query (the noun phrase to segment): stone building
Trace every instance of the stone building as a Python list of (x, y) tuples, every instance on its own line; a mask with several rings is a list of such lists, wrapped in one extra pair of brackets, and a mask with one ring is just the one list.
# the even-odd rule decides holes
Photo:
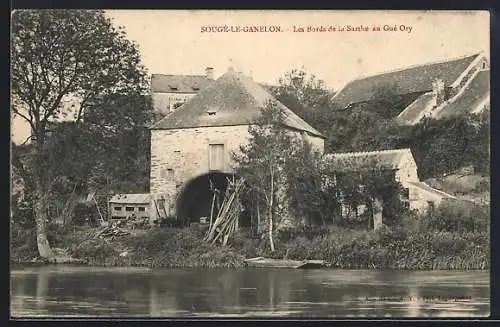
[(214, 79), (213, 74), (213, 68), (207, 67), (204, 75), (178, 75), (152, 74), (151, 81), (151, 93), (154, 111), (157, 115), (161, 118), (175, 110), (203, 89), (212, 83)]
[(151, 165), (150, 192), (154, 195), (176, 200), (169, 202), (178, 219), (189, 219), (195, 221), (202, 217), (209, 215), (212, 196), (210, 185), (223, 191), (227, 184), (226, 178), (231, 176), (234, 166), (231, 153), (239, 150), (240, 146), (247, 143), (249, 138), (248, 128), (260, 114), (263, 107), (270, 101), (274, 101), (285, 113), (284, 124), (289, 131), (298, 137), (308, 140), (317, 150), (323, 151), (325, 137), (278, 101), (261, 86), (250, 78), (230, 68), (226, 73), (200, 91), (177, 110), (162, 119), (151, 127)]
[(381, 108), (386, 111), (390, 109), (396, 120), (401, 124), (410, 125), (416, 124), (425, 117), (438, 119), (470, 113), (477, 113), (489, 108), (490, 94), (490, 68), (489, 61), (482, 52), (438, 62), (428, 63), (413, 66), (356, 79), (348, 83), (334, 96), (333, 101), (339, 107), (347, 110), (355, 108), (365, 108), (370, 111), (376, 108)]
[[(336, 171), (345, 172), (368, 171), (378, 169), (390, 171), (394, 172), (394, 179), (401, 184), (403, 191), (400, 198), (408, 209), (423, 213), (427, 210), (431, 210), (438, 206), (442, 201), (451, 200), (456, 200), (455, 196), (449, 194), (433, 188), (419, 180), (417, 165), (410, 149), (405, 149), (396, 149), (366, 152), (333, 153), (324, 155), (323, 160), (327, 163)], [(382, 217), (380, 212), (374, 217), (375, 227), (382, 222)], [(356, 211), (359, 215), (366, 210), (365, 204), (359, 204)], [(347, 208), (342, 208), (345, 214)]]
[(149, 219), (150, 213), (152, 212), (150, 194), (117, 194), (112, 197), (109, 201), (110, 211), (110, 219), (126, 219), (133, 215), (139, 218), (145, 218)]

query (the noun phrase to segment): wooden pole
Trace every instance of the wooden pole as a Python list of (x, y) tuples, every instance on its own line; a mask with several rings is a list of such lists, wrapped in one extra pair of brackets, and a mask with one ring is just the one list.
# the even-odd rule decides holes
[(93, 198), (94, 202), (96, 205), (97, 210), (100, 217), (101, 223), (102, 226), (104, 224), (104, 220), (99, 208), (99, 206), (94, 196)]
[(213, 221), (213, 215), (215, 200), (216, 195), (215, 192), (213, 194), (211, 206), (210, 217), (209, 229), (210, 231)]

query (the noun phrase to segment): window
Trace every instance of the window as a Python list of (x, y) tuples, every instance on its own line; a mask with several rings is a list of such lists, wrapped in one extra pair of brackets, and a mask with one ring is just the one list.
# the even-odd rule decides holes
[(224, 164), (225, 166), (224, 157), (224, 144), (210, 144), (209, 147), (209, 169), (212, 170), (224, 170)]
[(434, 201), (427, 201), (428, 207), (428, 209), (429, 213), (433, 213), (435, 210), (435, 205)]
[(129, 207), (128, 205), (125, 209), (125, 210), (131, 212), (129, 211), (134, 211), (134, 207)]
[(403, 199), (409, 199), (409, 188), (405, 188), (403, 191)]
[(123, 210), (122, 209), (122, 207), (118, 207), (116, 206), (115, 205), (114, 210), (119, 211)]
[(174, 170), (172, 169), (167, 169), (167, 179), (169, 180), (173, 180), (174, 178)]
[(169, 180), (173, 180), (174, 178), (174, 170), (172, 168), (168, 168), (166, 169), (162, 169), (161, 172), (161, 178), (163, 178)]
[(409, 188), (404, 188), (402, 192), (401, 199), (403, 208), (406, 210), (410, 210), (410, 192)]
[(139, 206), (138, 211), (143, 212), (144, 212), (146, 208), (144, 207), (140, 207)]

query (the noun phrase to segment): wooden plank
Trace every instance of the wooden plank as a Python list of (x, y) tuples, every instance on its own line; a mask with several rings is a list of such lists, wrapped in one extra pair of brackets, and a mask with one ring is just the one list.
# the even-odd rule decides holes
[(325, 265), (323, 260), (306, 260), (302, 261), (296, 260), (272, 259), (268, 258), (258, 257), (256, 258), (246, 259), (245, 261), (249, 267), (285, 268), (302, 269), (306, 269), (321, 268)]

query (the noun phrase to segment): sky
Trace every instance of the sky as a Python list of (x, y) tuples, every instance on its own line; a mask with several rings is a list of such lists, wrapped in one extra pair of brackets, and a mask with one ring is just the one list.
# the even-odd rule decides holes
[[(302, 67), (325, 81), (328, 86), (337, 89), (351, 79), (405, 66), (457, 57), (483, 50), (489, 53), (489, 12), (450, 12), (318, 11), (151, 11), (114, 10), (107, 12), (116, 24), (124, 27), (128, 37), (139, 45), (143, 60), (150, 73), (181, 74), (202, 74), (206, 66), (214, 67), (216, 77), (226, 71), (229, 66), (252, 76), (256, 81), (272, 83), (289, 70)], [(293, 32), (293, 27), (342, 26), (378, 26), (391, 25), (411, 27), (411, 31), (379, 32)], [(223, 25), (231, 26), (262, 25), (281, 27), (284, 31), (280, 33), (201, 33), (202, 26)]]
[[(276, 84), (279, 78), (292, 69), (303, 69), (323, 80), (329, 88), (337, 90), (350, 80), (408, 66), (454, 58), (482, 51), (489, 57), (489, 13), (485, 11), (468, 12), (452, 11), (238, 11), (124, 10), (108, 10), (107, 14), (116, 26), (123, 26), (128, 38), (137, 44), (144, 64), (149, 73), (203, 75), (206, 66), (213, 67), (215, 79), (230, 67), (249, 75), (258, 82)], [(280, 30), (282, 32), (202, 32), (210, 27), (244, 30), (249, 26), (263, 26)], [(14, 140), (18, 142), (29, 134), (19, 121), (13, 122)], [(307, 32), (307, 27), (325, 28), (325, 32)], [(379, 27), (381, 31), (373, 31), (373, 27)]]

